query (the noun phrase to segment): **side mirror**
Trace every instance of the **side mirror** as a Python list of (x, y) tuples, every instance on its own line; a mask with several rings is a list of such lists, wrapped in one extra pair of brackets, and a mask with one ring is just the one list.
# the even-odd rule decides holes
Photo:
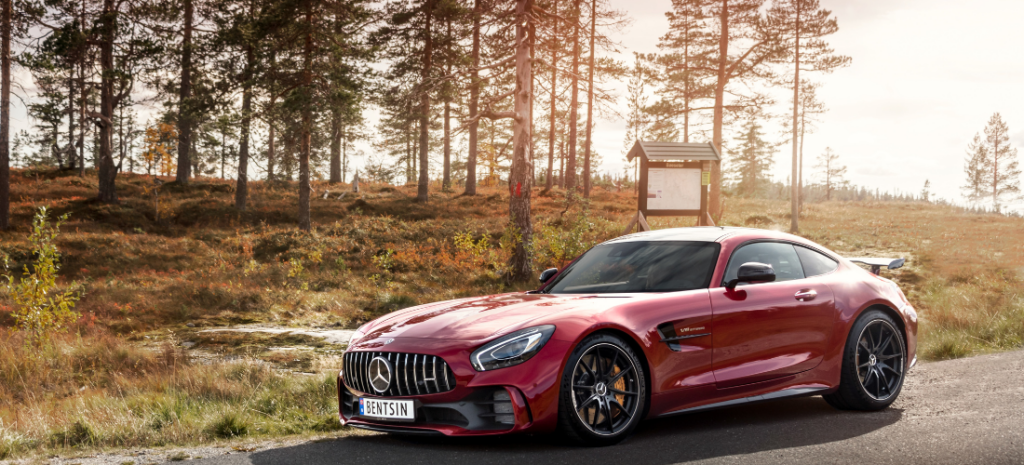
[(741, 265), (737, 273), (737, 277), (726, 283), (726, 287), (730, 289), (735, 288), (739, 282), (772, 282), (776, 280), (776, 275), (772, 265), (756, 262), (748, 262)]
[(541, 284), (547, 283), (554, 275), (558, 273), (559, 270), (556, 268), (550, 268), (543, 271), (540, 275), (539, 280)]

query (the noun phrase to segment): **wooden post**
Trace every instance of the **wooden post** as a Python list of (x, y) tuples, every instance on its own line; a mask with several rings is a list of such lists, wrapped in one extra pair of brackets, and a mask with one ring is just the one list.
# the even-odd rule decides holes
[(710, 161), (703, 161), (701, 164), (701, 185), (700, 213), (698, 217), (698, 226), (714, 226), (714, 222), (712, 221), (708, 212), (708, 196), (709, 186), (704, 184), (704, 173), (710, 171)]
[(651, 229), (645, 218), (643, 214), (638, 210), (634, 215), (624, 230), (623, 235), (630, 234), (634, 226), (637, 226), (638, 232), (643, 231), (650, 231)]
[(640, 165), (639, 172), (640, 172), (638, 201), (638, 211), (646, 218), (648, 211), (648, 164), (646, 156), (640, 155)]

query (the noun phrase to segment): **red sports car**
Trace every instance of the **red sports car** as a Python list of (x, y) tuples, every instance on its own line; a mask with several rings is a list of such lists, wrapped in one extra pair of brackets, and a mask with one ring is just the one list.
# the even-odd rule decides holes
[(876, 410), (888, 407), (898, 397), (907, 371), (915, 364), (917, 314), (895, 282), (876, 275), (881, 267), (901, 267), (903, 259), (851, 259), (872, 266), (873, 274), (813, 242), (788, 234), (756, 229), (706, 227), (661, 230), (629, 235), (597, 245), (562, 270), (545, 270), (539, 290), (433, 303), (388, 314), (359, 328), (350, 342), (338, 380), (341, 422), (376, 431), (462, 436), (557, 431), (580, 443), (595, 445), (613, 444), (627, 437), (642, 419), (795, 396), (822, 395), (829, 404), (839, 409)]

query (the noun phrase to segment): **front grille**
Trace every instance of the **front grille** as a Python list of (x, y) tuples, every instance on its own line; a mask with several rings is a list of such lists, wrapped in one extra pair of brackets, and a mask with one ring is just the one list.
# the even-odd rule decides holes
[[(439, 357), (428, 355), (390, 352), (349, 352), (344, 355), (344, 365), (345, 383), (351, 388), (361, 392), (384, 396), (407, 396), (425, 394), (435, 394), (452, 390), (456, 384), (454, 374), (446, 362)], [(370, 361), (379, 356), (387, 359), (391, 364), (394, 376), (387, 391), (380, 394), (371, 386), (368, 371)]]

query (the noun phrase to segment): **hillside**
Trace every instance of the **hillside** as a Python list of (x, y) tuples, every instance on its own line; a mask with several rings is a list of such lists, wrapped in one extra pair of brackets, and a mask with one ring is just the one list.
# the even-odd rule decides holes
[[(0, 233), (0, 248), (16, 270), (33, 258), (26, 232), (39, 205), (69, 216), (59, 239), (64, 283), (81, 292), (79, 323), (42, 353), (33, 353), (13, 331), (0, 336), (0, 456), (38, 450), (146, 446), (257, 436), (323, 432), (337, 429), (333, 379), (339, 366), (338, 349), (315, 339), (295, 336), (211, 335), (200, 330), (248, 322), (297, 327), (352, 328), (386, 312), (430, 301), (527, 288), (533, 284), (508, 284), (502, 274), (511, 235), (505, 229), (508, 200), (504, 187), (484, 188), (481, 195), (469, 197), (437, 193), (427, 205), (413, 202), (415, 186), (365, 186), (362, 194), (345, 193), (350, 187), (315, 183), (312, 234), (296, 231), (296, 187), (288, 182), (251, 182), (250, 210), (240, 213), (233, 208), (232, 183), (205, 179), (185, 187), (166, 182), (155, 196), (151, 177), (119, 175), (120, 206), (94, 203), (95, 178), (19, 171), (13, 178), (14, 230)], [(830, 202), (807, 204), (801, 218), (802, 234), (842, 254), (908, 257), (907, 266), (892, 273), (921, 314), (921, 357), (928, 359), (952, 358), (1024, 346), (1024, 267), (1024, 220), (964, 211), (922, 202)], [(620, 235), (633, 210), (634, 194), (597, 189), (588, 206), (564, 202), (564, 192), (534, 193), (536, 269), (558, 266), (596, 242)], [(788, 203), (728, 197), (721, 224), (775, 229), (788, 226)], [(652, 228), (692, 226), (691, 218), (651, 218)], [(0, 324), (10, 328), (9, 296), (0, 293)]]

